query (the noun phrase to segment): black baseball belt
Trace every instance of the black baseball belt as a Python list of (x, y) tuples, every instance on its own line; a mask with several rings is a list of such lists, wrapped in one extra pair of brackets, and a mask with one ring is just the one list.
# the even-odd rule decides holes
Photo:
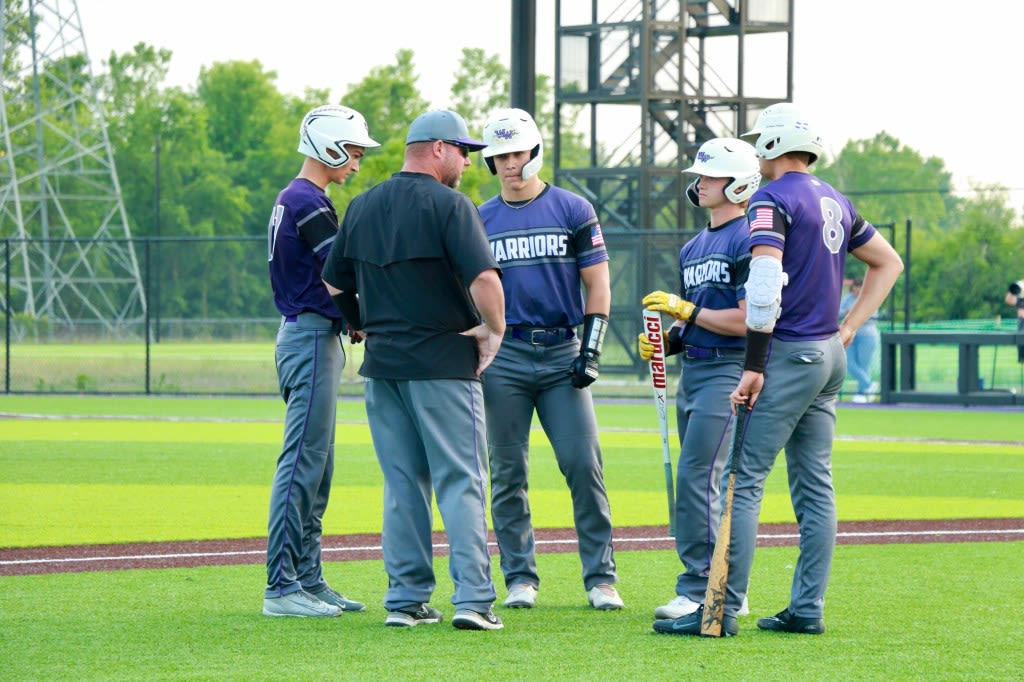
[(683, 350), (684, 358), (694, 360), (703, 360), (741, 355), (744, 353), (743, 349), (715, 347), (711, 348), (702, 347), (689, 345), (685, 345)]
[(544, 346), (552, 346), (561, 344), (575, 338), (575, 331), (571, 328), (546, 328), (515, 326), (507, 326), (505, 336), (513, 338), (533, 345)]

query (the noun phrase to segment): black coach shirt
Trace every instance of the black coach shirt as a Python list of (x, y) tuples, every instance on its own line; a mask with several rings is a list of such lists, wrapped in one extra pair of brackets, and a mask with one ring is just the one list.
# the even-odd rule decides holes
[(336, 288), (359, 294), (363, 330), (367, 335), (364, 362), (359, 372), (363, 377), (387, 379), (475, 379), (478, 361), (476, 339), (459, 334), (481, 323), (467, 287), (486, 269), (499, 269), (491, 252), (478, 210), (467, 197), (424, 174), (399, 171), (388, 180), (351, 200), (323, 270), (323, 278)]

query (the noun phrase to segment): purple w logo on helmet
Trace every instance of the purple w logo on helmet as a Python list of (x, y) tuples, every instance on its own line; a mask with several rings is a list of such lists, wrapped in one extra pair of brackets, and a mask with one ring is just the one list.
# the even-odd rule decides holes
[(495, 131), (494, 133), (495, 137), (505, 140), (510, 140), (517, 135), (517, 131), (513, 129), (502, 128)]
[(705, 163), (713, 159), (714, 157), (705, 151), (699, 151), (697, 155), (696, 160), (700, 162)]

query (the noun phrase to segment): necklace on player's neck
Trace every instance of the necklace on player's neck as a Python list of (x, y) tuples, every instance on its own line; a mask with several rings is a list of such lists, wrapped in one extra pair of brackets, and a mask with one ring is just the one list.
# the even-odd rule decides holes
[(542, 183), (541, 190), (537, 192), (534, 196), (526, 200), (507, 200), (503, 195), (499, 194), (502, 202), (509, 208), (517, 210), (524, 208), (529, 205), (539, 197), (543, 193), (547, 186), (546, 183)]

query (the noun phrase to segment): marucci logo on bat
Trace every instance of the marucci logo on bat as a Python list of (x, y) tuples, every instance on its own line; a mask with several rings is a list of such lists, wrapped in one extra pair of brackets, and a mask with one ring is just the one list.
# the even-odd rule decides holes
[(667, 384), (667, 377), (664, 356), (663, 340), (660, 327), (660, 321), (656, 322), (647, 322), (648, 329), (647, 333), (648, 339), (653, 347), (650, 363), (653, 386), (659, 389), (666, 388)]
[(668, 507), (669, 534), (674, 536), (675, 528), (674, 476), (672, 470), (667, 421), (667, 377), (665, 359), (665, 341), (662, 328), (661, 314), (657, 311), (645, 309), (642, 313), (644, 332), (651, 347), (651, 354), (648, 360), (656, 408), (658, 415), (665, 475), (666, 495)]

